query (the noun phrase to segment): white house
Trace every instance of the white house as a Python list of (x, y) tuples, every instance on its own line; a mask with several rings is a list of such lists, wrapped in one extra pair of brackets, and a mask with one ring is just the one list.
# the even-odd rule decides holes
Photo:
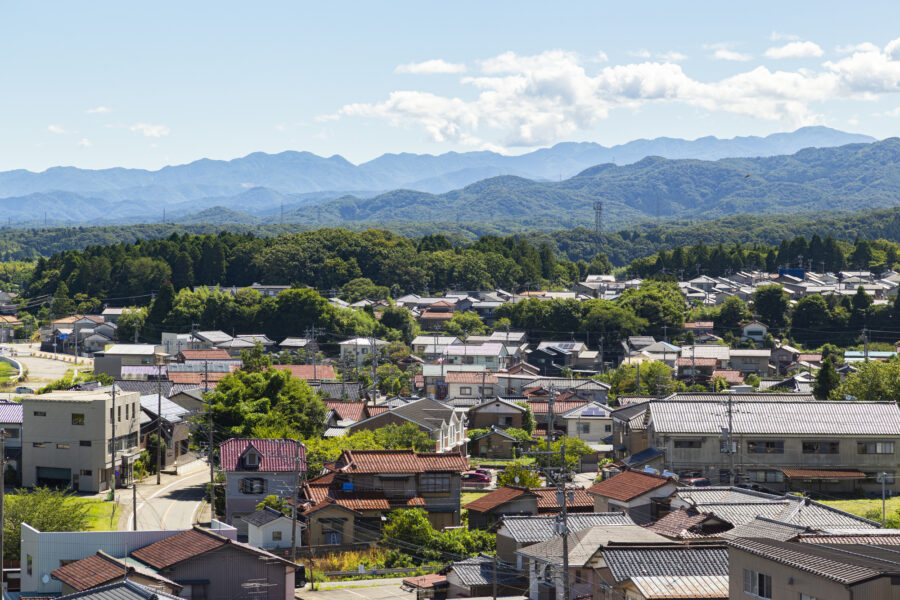
[(347, 363), (364, 364), (366, 358), (371, 357), (374, 349), (380, 350), (389, 344), (384, 340), (359, 337), (343, 341), (339, 343), (341, 361)]
[[(248, 515), (244, 515), (241, 519), (247, 526), (248, 541), (250, 545), (260, 548), (268, 549), (279, 548), (290, 548), (293, 535), (293, 520), (281, 512), (270, 507), (266, 507)], [(303, 519), (298, 519), (296, 537), (299, 546), (301, 536), (301, 530), (305, 526)]]
[(499, 343), (486, 343), (476, 346), (465, 344), (459, 344), (448, 346), (444, 352), (446, 362), (450, 364), (482, 365), (488, 369), (495, 371), (507, 367), (508, 352), (505, 346)]
[(762, 342), (767, 334), (768, 332), (768, 326), (761, 322), (756, 320), (754, 320), (742, 325), (742, 329), (741, 340), (752, 340), (758, 342)]

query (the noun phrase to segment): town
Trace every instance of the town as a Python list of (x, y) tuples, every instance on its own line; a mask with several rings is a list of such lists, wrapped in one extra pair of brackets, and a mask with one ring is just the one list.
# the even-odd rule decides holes
[[(5, 585), (23, 597), (118, 592), (142, 597), (145, 589), (198, 600), (257, 590), (284, 598), (341, 592), (338, 582), (393, 576), (377, 588), (424, 597), (633, 598), (729, 598), (740, 589), (764, 598), (785, 580), (802, 581), (828, 598), (890, 587), (895, 570), (877, 566), (900, 542), (898, 510), (880, 508), (895, 495), (900, 412), (894, 396), (869, 398), (862, 377), (889, 379), (896, 352), (865, 338), (862, 351), (826, 343), (808, 350), (795, 339), (817, 343), (815, 309), (894, 310), (900, 275), (890, 272), (817, 273), (795, 268), (679, 281), (660, 291), (658, 282), (590, 275), (567, 291), (449, 291), (437, 296), (321, 297), (328, 310), (374, 317), (385, 336), (346, 337), (313, 325), (275, 340), (262, 333), (204, 330), (133, 332), (131, 341), (121, 334), (139, 306), (107, 307), (97, 313), (53, 316), (34, 330), (34, 342), (22, 339), (15, 294), (5, 294), (3, 361), (11, 370), (9, 399), (2, 404), (7, 489), (60, 490), (114, 508), (100, 531), (45, 530), (22, 519), (15, 549), (4, 545)], [(680, 319), (664, 326), (660, 337), (614, 329), (546, 332), (540, 322), (520, 330), (523, 313), (600, 300), (616, 306), (641, 289), (657, 305), (678, 294)], [(234, 298), (251, 293), (278, 301), (299, 291), (288, 284), (192, 290)], [(152, 312), (174, 300), (162, 291), (149, 305)], [(58, 293), (50, 304), (54, 311), (73, 303)], [(865, 513), (840, 508), (870, 498)]]

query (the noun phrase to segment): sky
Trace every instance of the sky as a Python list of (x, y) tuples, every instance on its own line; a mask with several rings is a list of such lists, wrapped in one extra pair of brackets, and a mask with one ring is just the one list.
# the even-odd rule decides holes
[(565, 141), (590, 141), (609, 146), (640, 138), (764, 135), (818, 124), (882, 138), (900, 135), (900, 2), (524, 2), (300, 2), (202, 2), (16, 2), (0, 0), (0, 169), (42, 170), (52, 166), (157, 168), (204, 158), (229, 159), (255, 152), (307, 151), (326, 156), (338, 154), (357, 164), (387, 152), (432, 153), (481, 150), (518, 154)]

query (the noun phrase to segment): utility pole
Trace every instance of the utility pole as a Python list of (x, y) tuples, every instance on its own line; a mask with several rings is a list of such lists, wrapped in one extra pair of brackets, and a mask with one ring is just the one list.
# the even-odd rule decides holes
[(882, 527), (885, 527), (886, 516), (886, 486), (887, 472), (882, 472), (878, 475), (878, 479), (881, 484), (882, 506)]
[(4, 534), (2, 524), (4, 523), (5, 493), (5, 476), (6, 468), (5, 445), (5, 440), (7, 436), (6, 430), (0, 430), (0, 590), (5, 594), (3, 571), (4, 553), (3, 554)]
[(867, 329), (863, 326), (862, 334), (864, 345), (865, 363), (869, 362), (868, 338), (868, 334)]
[(733, 439), (733, 404), (732, 406), (733, 395), (729, 391), (728, 398), (728, 418), (727, 447), (729, 458), (729, 467), (730, 471), (729, 476), (730, 486), (735, 486), (735, 474), (734, 451), (735, 449)]
[(206, 401), (209, 419), (208, 428), (208, 458), (210, 470), (210, 526), (215, 518), (215, 485), (214, 460), (213, 414), (211, 402), (208, 397), (208, 360), (204, 360), (204, 392), (203, 396)]
[(111, 460), (112, 464), (111, 473), (111, 488), (112, 500), (115, 501), (116, 471), (116, 455), (117, 445), (115, 432), (116, 432), (115, 422), (116, 412), (116, 385), (113, 381), (112, 390), (112, 408), (110, 413), (112, 432), (111, 438), (112, 448), (111, 450), (112, 454)]
[(292, 513), (291, 560), (296, 564), (297, 554), (297, 532), (298, 502), (300, 479), (300, 463), (301, 445), (298, 440), (297, 444), (295, 462), (294, 485), (291, 504), (293, 508)]
[(157, 445), (156, 452), (157, 474), (156, 480), (157, 485), (161, 485), (161, 471), (162, 463), (161, 458), (162, 436), (162, 425), (161, 402), (161, 364), (159, 359), (157, 359), (157, 384), (158, 400), (157, 423)]
[(498, 558), (495, 552), (493, 559), (493, 570), (492, 593), (492, 599), (497, 600), (498, 592)]
[(377, 340), (373, 335), (371, 338), (373, 360), (372, 361), (372, 370), (373, 392), (373, 398), (377, 398), (378, 392), (378, 378), (377, 374), (378, 360), (378, 353)]
[(133, 482), (132, 489), (133, 516), (133, 530), (137, 531), (138, 527), (137, 507), (137, 503), (136, 482)]

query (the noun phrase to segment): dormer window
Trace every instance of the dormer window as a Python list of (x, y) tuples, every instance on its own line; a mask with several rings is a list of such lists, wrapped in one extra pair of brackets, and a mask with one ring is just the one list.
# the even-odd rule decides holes
[(251, 467), (258, 467), (260, 462), (260, 455), (256, 452), (252, 450), (246, 454), (244, 460), (246, 466)]

